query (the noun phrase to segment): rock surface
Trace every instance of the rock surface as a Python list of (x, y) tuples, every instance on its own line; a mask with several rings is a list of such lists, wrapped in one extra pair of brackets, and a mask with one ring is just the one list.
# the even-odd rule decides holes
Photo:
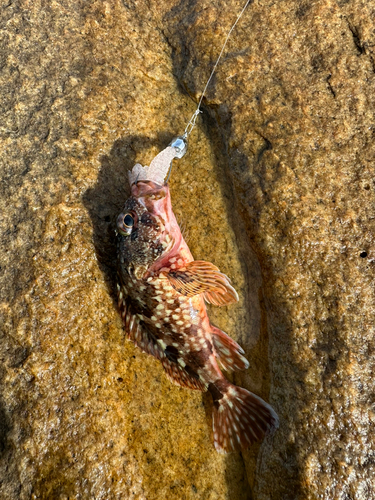
[(170, 182), (175, 212), (188, 232), (187, 239), (195, 258), (211, 260), (232, 278), (241, 298), (237, 306), (210, 310), (210, 318), (243, 345), (252, 367), (234, 381), (271, 401), (282, 421), (276, 436), (242, 455), (218, 455), (212, 446), (210, 397), (170, 385), (158, 363), (126, 343), (114, 302), (114, 265), (113, 222), (127, 195), (127, 172), (137, 161), (146, 165), (174, 136), (184, 130), (227, 32), (242, 6), (237, 1), (52, 1), (5, 0), (0, 11), (1, 206), (0, 303), (1, 311), (0, 498), (13, 499), (268, 499), (374, 499), (374, 280), (375, 250), (374, 157), (375, 61), (374, 0), (289, 2), (255, 1), (250, 5), (229, 42), (227, 52), (205, 99), (204, 112), (192, 135), (188, 154), (175, 165)]

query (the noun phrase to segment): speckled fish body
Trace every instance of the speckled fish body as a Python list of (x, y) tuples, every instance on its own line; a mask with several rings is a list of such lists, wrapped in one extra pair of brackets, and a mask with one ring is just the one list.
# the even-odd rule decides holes
[(220, 306), (235, 302), (239, 299), (228, 278), (209, 262), (195, 261), (182, 235), (172, 210), (168, 185), (161, 186), (151, 181), (141, 181), (132, 185), (132, 193), (117, 221), (118, 275), (118, 302), (127, 337), (145, 352), (160, 360), (169, 379), (180, 386), (210, 392), (213, 398), (213, 425), (214, 443), (217, 451), (224, 452), (247, 448), (255, 441), (277, 427), (278, 419), (273, 409), (260, 398), (246, 390), (230, 383), (224, 376), (221, 370), (240, 370), (249, 367), (242, 348), (223, 332), (210, 323), (204, 301)]

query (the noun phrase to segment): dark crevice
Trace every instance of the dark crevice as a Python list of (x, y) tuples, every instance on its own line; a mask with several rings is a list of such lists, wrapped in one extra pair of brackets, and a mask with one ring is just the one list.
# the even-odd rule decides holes
[(331, 73), (330, 75), (328, 75), (326, 79), (328, 88), (331, 93), (332, 94), (335, 99), (336, 97), (336, 93), (331, 84), (330, 81), (332, 77)]
[[(268, 355), (268, 348), (270, 328), (272, 328), (272, 337), (283, 343), (285, 352), (290, 352), (287, 363), (294, 369), (298, 370), (293, 354), (293, 340), (290, 334), (290, 315), (285, 303), (277, 303), (275, 298), (271, 308), (277, 311), (278, 320), (277, 325), (268, 325), (268, 319), (270, 312), (268, 302), (275, 278), (273, 269), (265, 255), (257, 234), (257, 220), (252, 218), (249, 207), (257, 189), (257, 183), (262, 184), (261, 180), (257, 181), (255, 177), (262, 174), (264, 168), (271, 168), (263, 154), (272, 148), (272, 143), (262, 133), (256, 132), (265, 142), (260, 151), (255, 152), (253, 157), (248, 157), (241, 153), (238, 148), (231, 149), (227, 141), (232, 136), (232, 123), (231, 114), (225, 105), (205, 105), (203, 107), (204, 112), (202, 116), (203, 129), (209, 139), (215, 154), (217, 176), (222, 184), (222, 195), (228, 204), (228, 213), (238, 215), (233, 226), (237, 239), (239, 252), (242, 260), (244, 277), (250, 274), (249, 291), (254, 285), (254, 275), (258, 271), (260, 276), (259, 289), (259, 302), (262, 319), (260, 327), (260, 334), (254, 347), (246, 353), (251, 365), (257, 365), (257, 372), (250, 375), (262, 381), (262, 391), (259, 395), (268, 400), (271, 381), (270, 366), (272, 362)], [(244, 453), (243, 459), (245, 463), (248, 486), (247, 498), (256, 500), (258, 478), (261, 470), (262, 456), (258, 453), (272, 445), (272, 438), (263, 447), (260, 443)], [(288, 483), (297, 495), (303, 496), (303, 488), (300, 475), (300, 461), (298, 445), (294, 443), (289, 445), (287, 464)], [(237, 184), (235, 172), (251, 172), (249, 179), (250, 183), (246, 189), (246, 200), (242, 196), (241, 187)], [(251, 390), (246, 384), (241, 373), (235, 373), (234, 382)], [(294, 422), (292, 417), (284, 422), (283, 434), (288, 434), (288, 422)], [(296, 391), (295, 380), (291, 379), (290, 391)], [(254, 267), (249, 274), (247, 266)], [(284, 498), (289, 498), (287, 490)], [(304, 399), (302, 406), (307, 403)], [(230, 477), (227, 484), (230, 485)], [(254, 271), (256, 265), (258, 270)], [(282, 411), (282, 406), (278, 409)]]
[(369, 56), (371, 63), (373, 72), (375, 73), (375, 60), (374, 56), (370, 54)]
[(351, 31), (354, 43), (357, 49), (359, 54), (361, 55), (366, 53), (365, 45), (362, 43), (360, 38), (358, 29), (357, 27), (353, 25), (347, 20), (348, 26), (350, 31)]
[(260, 163), (265, 152), (271, 150), (272, 150), (272, 144), (263, 134), (256, 130), (255, 129), (255, 133), (263, 139), (264, 143), (264, 144), (260, 149), (257, 154), (257, 162)]

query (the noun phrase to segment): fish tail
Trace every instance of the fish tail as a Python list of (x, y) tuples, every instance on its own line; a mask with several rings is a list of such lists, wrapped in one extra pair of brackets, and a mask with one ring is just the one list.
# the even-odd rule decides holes
[(214, 405), (213, 412), (213, 424), (214, 444), (217, 451), (222, 453), (245, 449), (249, 448), (251, 444), (262, 439), (265, 435), (270, 433), (277, 429), (279, 422), (278, 417), (273, 408), (259, 397), (243, 388), (233, 385), (225, 379), (221, 379), (209, 385), (208, 389), (212, 396)]

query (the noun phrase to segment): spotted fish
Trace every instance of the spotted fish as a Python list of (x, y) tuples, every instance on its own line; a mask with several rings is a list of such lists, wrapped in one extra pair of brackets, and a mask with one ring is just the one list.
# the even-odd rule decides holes
[(206, 310), (205, 301), (221, 307), (238, 301), (238, 297), (228, 278), (211, 263), (194, 259), (182, 235), (172, 209), (169, 187), (147, 180), (136, 180), (131, 187), (131, 195), (117, 221), (118, 285), (118, 303), (127, 337), (145, 352), (160, 360), (168, 378), (177, 385), (191, 389), (210, 392), (213, 399), (213, 434), (215, 447), (220, 453), (248, 448), (253, 443), (278, 426), (278, 418), (271, 406), (254, 394), (229, 382), (220, 370), (230, 371), (247, 369), (249, 365), (242, 348), (224, 332), (210, 323)]

